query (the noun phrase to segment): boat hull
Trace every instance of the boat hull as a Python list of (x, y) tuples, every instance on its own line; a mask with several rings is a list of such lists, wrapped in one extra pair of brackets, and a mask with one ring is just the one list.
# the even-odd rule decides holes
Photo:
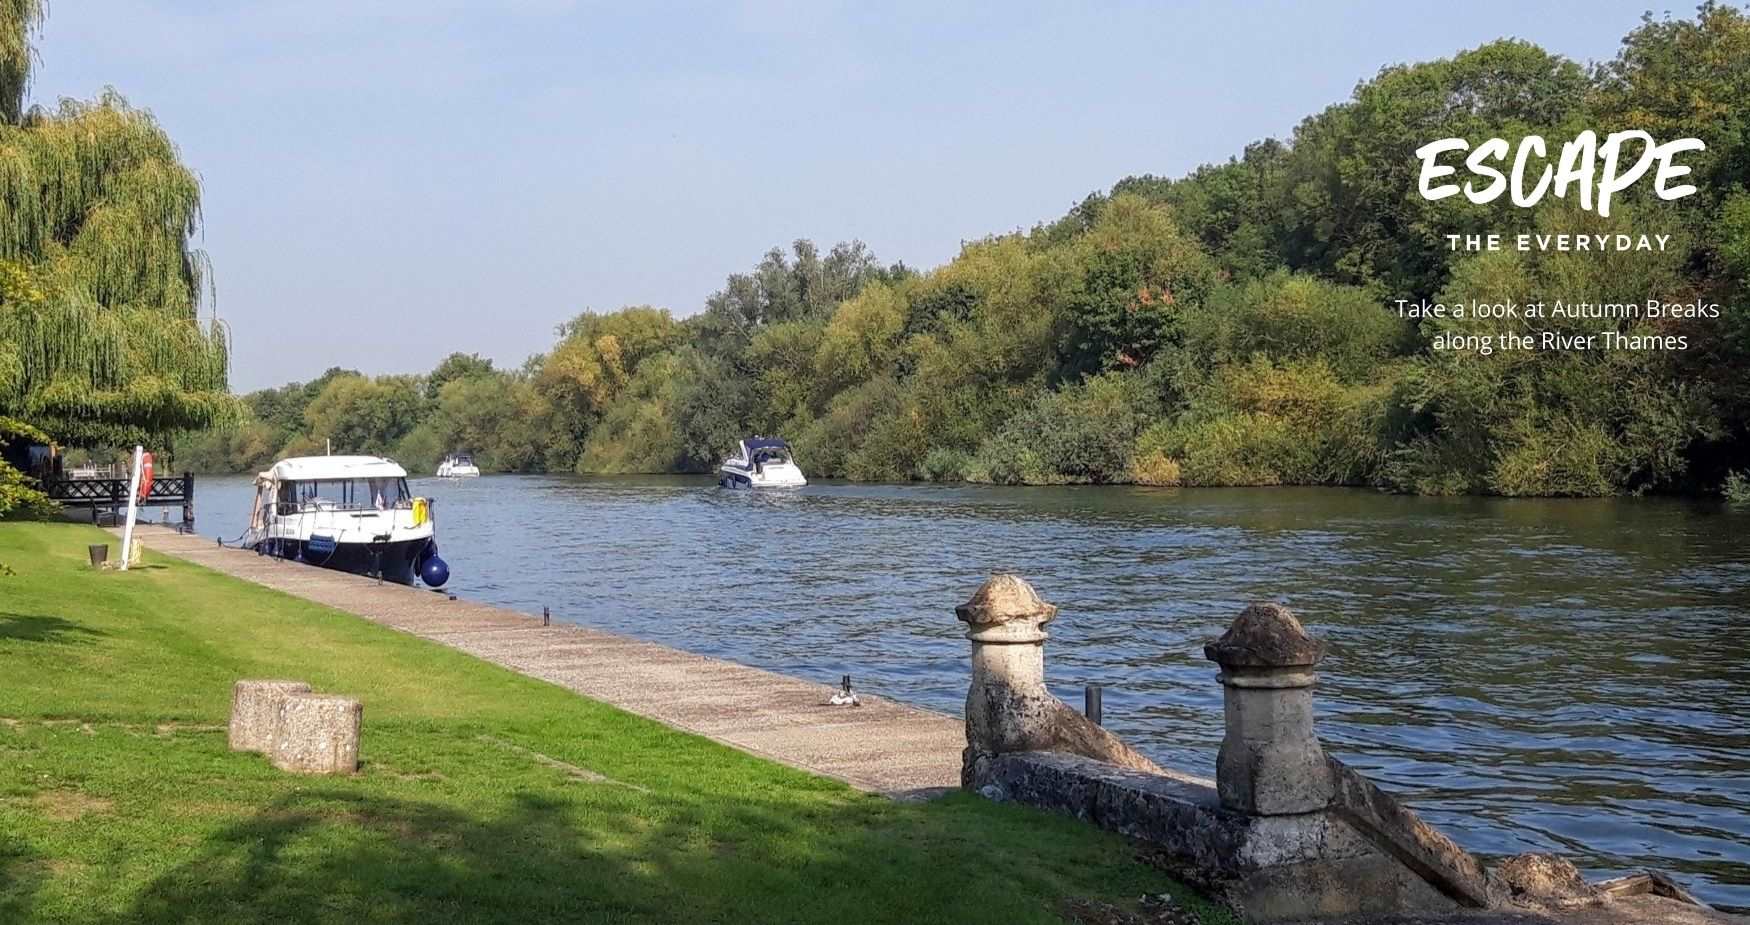
[(254, 544), (258, 553), (365, 576), (376, 577), (406, 585), (412, 585), (418, 576), (421, 555), (432, 540), (428, 537), (381, 544), (318, 542), (285, 538), (270, 538)]
[(755, 472), (732, 466), (721, 466), (718, 472), (720, 486), (726, 488), (799, 488), (807, 485), (807, 480), (791, 466), (788, 472), (772, 471), (778, 467), (766, 467), (766, 472)]

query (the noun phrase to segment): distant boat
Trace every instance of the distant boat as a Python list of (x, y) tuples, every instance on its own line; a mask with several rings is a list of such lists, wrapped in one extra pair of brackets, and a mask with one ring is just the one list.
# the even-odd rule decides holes
[(436, 476), (440, 478), (461, 478), (476, 477), (480, 476), (480, 470), (473, 462), (470, 455), (465, 453), (459, 454), (451, 453), (437, 467)]
[(795, 463), (790, 446), (782, 438), (756, 436), (740, 441), (737, 451), (719, 466), (719, 484), (726, 488), (790, 488), (806, 486), (807, 480)]
[(256, 477), (256, 499), (245, 544), (260, 553), (407, 584), (419, 577), (434, 588), (446, 583), (449, 567), (437, 556), (430, 500), (411, 496), (404, 469), (389, 459), (370, 456), (313, 456), (282, 459)]

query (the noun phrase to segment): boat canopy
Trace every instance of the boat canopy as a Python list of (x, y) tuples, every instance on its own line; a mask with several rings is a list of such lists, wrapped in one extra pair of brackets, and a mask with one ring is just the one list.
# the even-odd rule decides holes
[(357, 479), (406, 478), (406, 473), (403, 467), (386, 458), (371, 456), (313, 456), (288, 458), (278, 461), (258, 478), (262, 480), (289, 481), (331, 481)]
[(783, 439), (775, 437), (761, 437), (757, 436), (743, 441), (743, 446), (751, 453), (760, 449), (775, 448), (789, 451), (790, 447)]

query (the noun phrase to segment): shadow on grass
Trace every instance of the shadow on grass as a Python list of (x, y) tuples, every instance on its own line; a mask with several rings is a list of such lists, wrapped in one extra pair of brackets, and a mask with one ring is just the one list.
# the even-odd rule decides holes
[(0, 921), (7, 922), (27, 921), (25, 916), (42, 881), (50, 875), (44, 864), (19, 841), (0, 835)]
[(109, 635), (107, 632), (59, 617), (44, 615), (31, 615), (0, 611), (0, 640), (16, 640), (26, 642), (66, 643), (82, 641)]
[[(1051, 887), (1023, 890), (988, 863), (989, 844), (954, 822), (923, 825), (921, 814), (876, 824), (869, 811), (843, 806), (808, 806), (763, 799), (666, 803), (656, 812), (640, 801), (578, 800), (526, 792), (509, 795), (499, 814), (482, 813), (331, 788), (286, 795), (248, 819), (213, 834), (195, 857), (163, 874), (146, 889), (119, 922), (239, 923), (298, 922), (536, 923), (541, 922), (977, 922), (1052, 921)], [(1046, 868), (1023, 847), (1003, 849), (1016, 864)], [(923, 813), (923, 807), (875, 812)]]

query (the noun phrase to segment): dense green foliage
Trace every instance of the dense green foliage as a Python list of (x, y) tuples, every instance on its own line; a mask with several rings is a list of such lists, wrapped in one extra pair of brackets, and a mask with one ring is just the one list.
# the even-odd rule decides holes
[[(677, 731), (415, 637), (154, 553), (128, 573), (89, 569), (84, 546), (115, 539), (93, 528), (67, 524), (0, 524), (0, 554), (17, 568), (0, 605), (0, 795), (0, 922), (185, 923), (869, 922), (1058, 923), (1060, 900), (1091, 897), (1130, 907), (1139, 895), (1170, 890), (1214, 925), (1231, 919), (1143, 863), (1123, 840), (1071, 819), (961, 793), (925, 803), (891, 801)], [(278, 772), (260, 755), (228, 751), (225, 725), (232, 683), (240, 677), (298, 678), (366, 705), (359, 774), (317, 779)]]
[[(58, 507), (33, 481), (5, 460), (0, 458), (0, 519), (11, 517), (32, 517), (47, 516)], [(21, 421), (0, 415), (0, 450), (13, 440), (47, 441), (47, 435)], [(0, 560), (0, 576), (13, 574), (11, 569)]]
[(64, 100), (53, 110), (23, 106), (32, 53), (30, 41), (41, 18), (41, 0), (0, 0), (0, 412), (30, 421), (60, 442), (121, 442), (162, 437), (175, 430), (229, 424), (235, 405), (226, 388), (227, 344), (217, 321), (202, 326), (199, 311), (206, 276), (205, 255), (189, 243), (199, 223), (199, 191), (195, 175), (181, 163), (172, 143), (148, 113), (133, 108), (111, 89), (93, 102)]
[[(19, 471), (3, 460), (0, 460), (0, 518), (21, 515), (42, 515), (53, 511), (54, 505), (47, 496)], [(15, 440), (46, 442), (49, 438), (45, 433), (19, 420), (0, 416), (0, 449)]]
[[(860, 244), (773, 251), (684, 320), (648, 307), (581, 316), (561, 328), (557, 346), (512, 372), (453, 357), (425, 380), (333, 381), (250, 396), (257, 417), (236, 434), (199, 441), (200, 463), (226, 469), (257, 465), (285, 447), (390, 451), (421, 467), (449, 448), (472, 448), (489, 468), (597, 471), (705, 471), (748, 432), (789, 436), (809, 474), (864, 479), (968, 479), (1025, 484), (1127, 482), (1194, 485), (1350, 484), (1408, 492), (1591, 495), (1649, 491), (1718, 491), (1750, 445), (1750, 42), (1750, 19), (1735, 8), (1706, 4), (1693, 19), (1646, 19), (1612, 60), (1587, 68), (1521, 41), (1501, 40), (1439, 61), (1389, 67), (1279, 141), (1272, 138), (1178, 180), (1130, 177), (1047, 225), (967, 243), (954, 261), (929, 273), (882, 267)], [(1545, 136), (1552, 150), (1583, 129), (1606, 132), (1643, 128), (1662, 141), (1695, 136), (1708, 148), (1690, 159), (1698, 195), (1664, 203), (1638, 186), (1604, 219), (1553, 196), (1531, 209), (1418, 196), (1416, 148), (1434, 139)], [(1722, 317), (1504, 322), (1401, 320), (1397, 299), (1717, 302)], [(1493, 351), (1434, 349), (1436, 337), (1510, 330), (1684, 335), (1689, 350)], [(1494, 232), (1670, 234), (1663, 253), (1454, 252), (1443, 235)], [(301, 398), (299, 415), (283, 415), (287, 397)]]

